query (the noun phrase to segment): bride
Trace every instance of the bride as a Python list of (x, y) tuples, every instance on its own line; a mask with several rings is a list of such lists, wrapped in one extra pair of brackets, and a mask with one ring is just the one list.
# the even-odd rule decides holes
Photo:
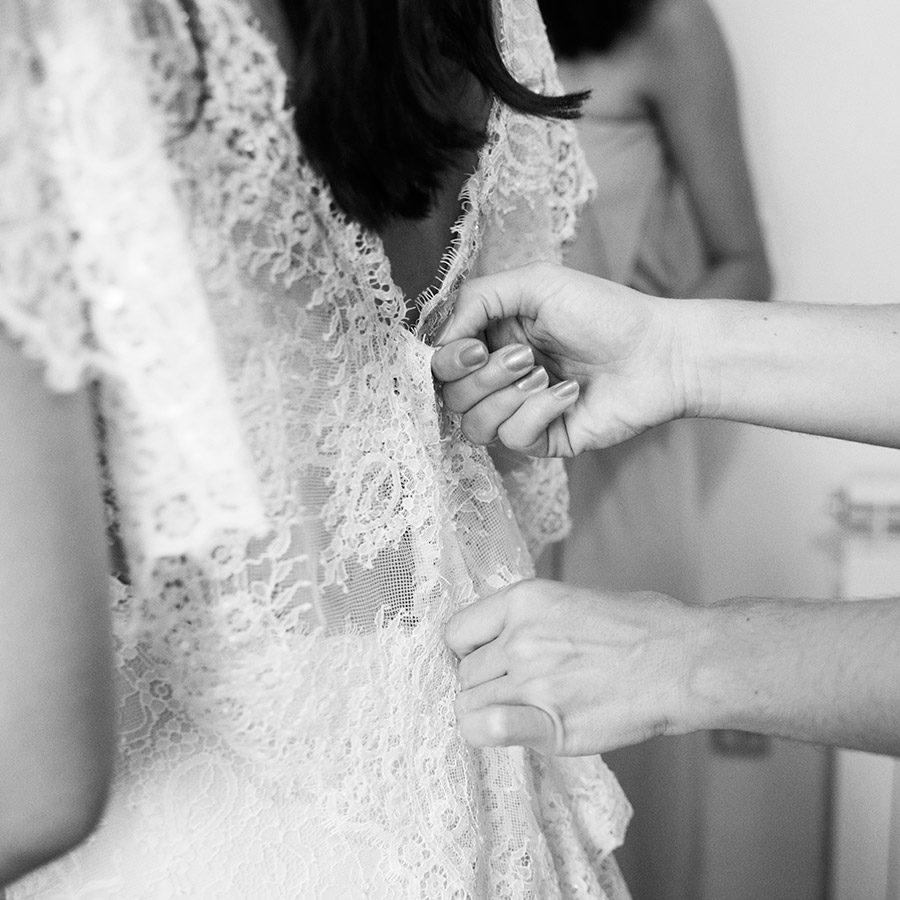
[[(430, 373), (431, 344), (464, 278), (559, 255), (591, 186), (569, 122), (578, 99), (562, 95), (535, 4), (509, 0), (292, 2), (224, 0), (0, 0), (0, 323), (0, 406), (5, 424), (0, 459), (0, 734), (0, 877), (9, 897), (627, 898), (612, 852), (622, 839), (630, 808), (600, 758), (555, 760), (517, 749), (473, 749), (461, 740), (452, 717), (457, 665), (442, 643), (443, 625), (455, 610), (532, 573), (532, 556), (566, 530), (565, 481), (558, 464), (507, 457), (498, 468), (437, 401)], [(513, 346), (505, 360), (526, 391), (547, 383), (526, 350)], [(114, 575), (108, 596), (107, 536)]]

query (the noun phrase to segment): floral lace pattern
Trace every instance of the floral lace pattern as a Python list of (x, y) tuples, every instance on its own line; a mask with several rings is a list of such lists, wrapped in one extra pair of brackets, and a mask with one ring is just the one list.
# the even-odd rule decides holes
[[(49, 384), (67, 390), (88, 372), (100, 379), (112, 478), (133, 585), (115, 584), (122, 742), (115, 791), (104, 824), (86, 845), (13, 887), (9, 897), (286, 897), (627, 898), (610, 852), (621, 842), (630, 809), (601, 760), (545, 760), (520, 750), (476, 750), (464, 744), (454, 726), (455, 664), (441, 638), (451, 612), (533, 572), (530, 552), (566, 532), (566, 486), (560, 464), (528, 461), (500, 477), (484, 449), (470, 445), (434, 395), (429, 344), (464, 277), (536, 258), (557, 259), (590, 187), (570, 125), (527, 118), (495, 104), (438, 289), (423, 296), (415, 334), (403, 325), (407, 307), (378, 238), (345, 218), (304, 159), (285, 104), (286, 81), (273, 48), (240, 0), (201, 0), (209, 91), (198, 127), (182, 134), (177, 125), (196, 102), (196, 59), (175, 0), (41, 0), (66, 12), (33, 16), (23, 45), (46, 59), (18, 66), (26, 94), (40, 112), (33, 129), (50, 162), (36, 172), (12, 122), (20, 103), (0, 86), (0, 178), (34, 188), (32, 233), (13, 221), (0, 272), (28, 288), (15, 303), (0, 303), (1, 320), (46, 367)], [(502, 49), (518, 78), (542, 90), (560, 90), (534, 5), (504, 0), (497, 5)], [(117, 110), (128, 98), (133, 135), (165, 135), (148, 149), (140, 171), (106, 168), (106, 180), (88, 180), (91, 153), (46, 117), (60, 107), (88, 138), (123, 124)], [(64, 270), (16, 255), (36, 231), (63, 246)], [(94, 226), (83, 193), (87, 185), (98, 194)], [(70, 214), (89, 225), (71, 245)], [(54, 308), (79, 312), (56, 325), (46, 297)], [(57, 185), (68, 191), (65, 210), (55, 202)], [(140, 297), (150, 270), (156, 290)]]

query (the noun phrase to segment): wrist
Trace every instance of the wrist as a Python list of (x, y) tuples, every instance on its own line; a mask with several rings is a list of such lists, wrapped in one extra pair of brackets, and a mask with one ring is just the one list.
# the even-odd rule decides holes
[(794, 601), (734, 598), (701, 608), (691, 668), (687, 683), (688, 706), (695, 729), (737, 729), (771, 734), (783, 732), (785, 683), (799, 678), (797, 648), (803, 641), (795, 632), (792, 614)]
[(677, 324), (685, 398), (686, 416), (729, 420), (799, 430), (811, 411), (822, 405), (826, 412), (818, 417), (827, 419), (827, 406), (823, 402), (821, 352), (810, 352), (809, 347), (816, 347), (816, 336), (810, 332), (807, 312), (784, 304), (761, 304), (749, 301), (712, 299), (693, 299), (674, 303), (679, 309)]
[(677, 316), (680, 375), (684, 401), (684, 417), (697, 418), (727, 418), (728, 399), (724, 396), (729, 384), (727, 367), (741, 357), (741, 351), (734, 343), (735, 337), (740, 331), (733, 319), (736, 311), (735, 302), (710, 299), (692, 299), (673, 303)]
[(688, 731), (739, 727), (736, 723), (741, 718), (739, 698), (743, 692), (740, 683), (746, 676), (746, 635), (735, 633), (734, 612), (731, 600), (698, 609), (696, 627), (691, 644), (684, 681), (684, 717)]
[(666, 374), (672, 385), (673, 418), (694, 418), (706, 415), (705, 410), (712, 405), (711, 398), (716, 391), (712, 382), (716, 370), (710, 359), (714, 328), (707, 302), (702, 300), (679, 300), (654, 298), (654, 313), (665, 334), (665, 344), (669, 349), (669, 361), (670, 371)]
[(663, 691), (660, 697), (662, 703), (661, 714), (665, 734), (685, 734), (717, 726), (711, 723), (719, 714), (720, 701), (717, 694), (708, 688), (707, 681), (711, 679), (718, 687), (718, 674), (710, 672), (710, 648), (719, 645), (718, 635), (719, 623), (711, 619), (708, 606), (673, 600), (676, 615), (672, 622), (675, 628), (669, 633), (673, 641), (664, 669), (669, 677), (662, 679)]

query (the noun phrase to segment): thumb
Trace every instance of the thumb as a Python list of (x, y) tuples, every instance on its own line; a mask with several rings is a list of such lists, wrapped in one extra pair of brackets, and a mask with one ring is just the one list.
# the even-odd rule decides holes
[(539, 280), (537, 270), (543, 264), (533, 264), (470, 280), (459, 291), (451, 318), (435, 338), (435, 344), (442, 345), (466, 337), (475, 337), (482, 333), (491, 322), (521, 315), (535, 319), (541, 305), (541, 300), (534, 284)]

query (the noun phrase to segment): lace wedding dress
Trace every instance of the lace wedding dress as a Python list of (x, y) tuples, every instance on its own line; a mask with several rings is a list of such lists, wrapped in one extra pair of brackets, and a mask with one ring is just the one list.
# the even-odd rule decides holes
[[(570, 125), (526, 117), (494, 104), (487, 143), (464, 189), (464, 211), (443, 264), (441, 287), (422, 296), (416, 331), (405, 328), (406, 307), (378, 238), (343, 217), (303, 157), (285, 103), (285, 76), (243, 0), (201, 0), (198, 5), (207, 51), (201, 64), (175, 0), (0, 0), (0, 321), (28, 355), (42, 362), (49, 387), (63, 392), (94, 382), (112, 524), (127, 554), (129, 578), (115, 581), (121, 743), (113, 794), (102, 825), (88, 843), (9, 889), (9, 900), (27, 898), (627, 898), (611, 852), (620, 843), (631, 810), (600, 758), (551, 760), (520, 749), (476, 750), (463, 743), (454, 725), (455, 661), (442, 642), (442, 626), (454, 610), (532, 572), (532, 554), (566, 529), (565, 482), (558, 464), (528, 461), (502, 477), (441, 407), (430, 375), (430, 339), (450, 311), (454, 289), (468, 275), (558, 255), (590, 187)], [(503, 0), (496, 5), (503, 51), (516, 77), (537, 90), (560, 91), (535, 4)]]

